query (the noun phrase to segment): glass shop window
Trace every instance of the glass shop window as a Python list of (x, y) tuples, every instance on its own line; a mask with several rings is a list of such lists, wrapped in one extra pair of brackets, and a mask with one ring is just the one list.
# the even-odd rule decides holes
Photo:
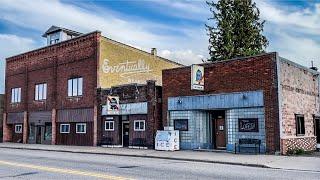
[(114, 121), (105, 121), (105, 131), (114, 131)]
[(145, 120), (135, 120), (134, 123), (134, 131), (145, 131)]

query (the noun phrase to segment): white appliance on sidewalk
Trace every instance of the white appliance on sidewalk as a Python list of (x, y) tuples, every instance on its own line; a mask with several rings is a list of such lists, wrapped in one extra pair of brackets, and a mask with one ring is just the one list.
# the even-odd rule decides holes
[(179, 144), (179, 132), (178, 130), (174, 130), (173, 127), (165, 127), (164, 130), (158, 130), (156, 134), (155, 141), (155, 148), (156, 150), (171, 151), (175, 151), (180, 149)]

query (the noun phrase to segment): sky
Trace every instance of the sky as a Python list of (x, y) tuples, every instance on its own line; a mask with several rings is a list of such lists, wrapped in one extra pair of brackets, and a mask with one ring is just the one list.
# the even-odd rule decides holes
[[(211, 15), (208, 7), (204, 1), (170, 0), (103, 0), (98, 1), (88, 0), (80, 0), (76, 1), (66, 0), (0, 0), (0, 93), (4, 93), (4, 80), (5, 58), (24, 52), (41, 47), (46, 45), (46, 40), (40, 36), (52, 25), (60, 26), (85, 33), (100, 29), (103, 36), (128, 44), (146, 51), (154, 47), (158, 49), (158, 55), (178, 62), (187, 65), (199, 63), (208, 58), (208, 37), (205, 30), (205, 25)], [(320, 67), (320, 0), (255, 0), (261, 13), (260, 18), (266, 21), (263, 33), (270, 42), (267, 52), (277, 51), (281, 56), (303, 65), (309, 67), (312, 60), (316, 66)]]

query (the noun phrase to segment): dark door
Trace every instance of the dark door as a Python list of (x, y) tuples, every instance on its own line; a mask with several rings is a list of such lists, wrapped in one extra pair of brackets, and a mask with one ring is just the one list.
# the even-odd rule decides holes
[(215, 136), (216, 143), (216, 147), (219, 149), (224, 149), (226, 148), (226, 144), (225, 127), (225, 122), (224, 118), (217, 118), (215, 121), (215, 132), (216, 138)]
[(41, 137), (42, 131), (42, 127), (40, 126), (36, 126), (36, 142), (37, 144), (41, 144), (42, 142), (42, 135)]
[(315, 134), (317, 137), (317, 144), (320, 144), (320, 119), (315, 119)]
[(129, 145), (129, 123), (123, 123), (123, 147), (128, 147)]

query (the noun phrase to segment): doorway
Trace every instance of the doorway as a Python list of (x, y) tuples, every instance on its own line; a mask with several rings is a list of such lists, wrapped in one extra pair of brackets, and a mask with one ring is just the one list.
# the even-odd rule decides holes
[(315, 134), (317, 137), (317, 148), (320, 148), (320, 117), (316, 117), (315, 120), (314, 124), (315, 126)]
[(129, 123), (128, 121), (124, 121), (122, 124), (122, 137), (123, 147), (129, 147), (129, 130), (130, 128)]
[(226, 128), (225, 115), (225, 111), (220, 111), (220, 110), (218, 111), (213, 111), (212, 114), (213, 134), (213, 148), (216, 149), (222, 149), (222, 150), (226, 149)]
[(38, 125), (37, 127), (36, 125), (36, 132), (35, 130), (36, 134), (36, 144), (42, 144), (42, 138), (43, 140), (42, 136), (43, 137), (42, 133), (43, 135), (43, 126)]

